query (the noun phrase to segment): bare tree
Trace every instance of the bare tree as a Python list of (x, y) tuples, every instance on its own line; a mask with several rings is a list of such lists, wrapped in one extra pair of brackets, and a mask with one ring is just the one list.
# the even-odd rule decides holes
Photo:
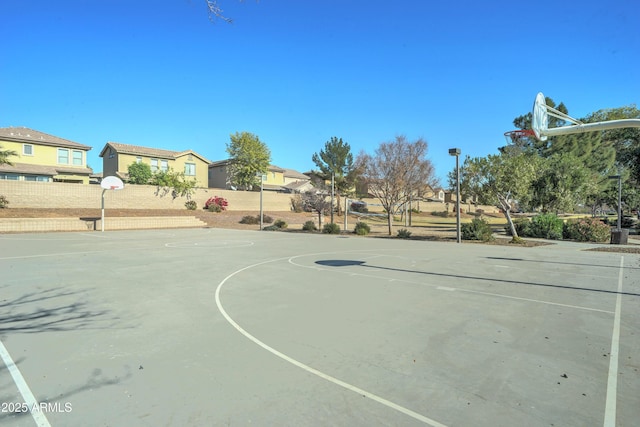
[[(233, 21), (232, 19), (225, 16), (223, 10), (219, 4), (219, 0), (205, 0), (207, 6), (209, 18), (211, 22), (214, 22), (218, 19), (228, 23), (232, 23)], [(244, 0), (238, 0), (241, 2)]]
[(402, 203), (406, 203), (412, 194), (422, 191), (429, 185), (435, 185), (434, 169), (430, 160), (426, 158), (428, 146), (426, 141), (421, 138), (413, 142), (409, 142), (405, 136), (398, 136), (394, 141), (381, 143), (372, 156), (363, 152), (358, 155), (357, 164), (362, 174), (361, 178), (367, 186), (369, 193), (379, 199), (387, 214), (389, 235), (392, 235), (393, 216), (398, 206)]
[(232, 19), (228, 18), (224, 16), (223, 11), (219, 4), (217, 0), (204, 0), (206, 1), (209, 17), (212, 22), (218, 19), (222, 20), (228, 23), (232, 23)]

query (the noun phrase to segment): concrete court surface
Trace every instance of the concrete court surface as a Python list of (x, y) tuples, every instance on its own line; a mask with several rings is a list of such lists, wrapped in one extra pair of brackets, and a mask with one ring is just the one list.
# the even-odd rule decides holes
[(636, 255), (584, 251), (594, 245), (566, 243), (530, 248), (293, 233), (202, 229), (0, 235), (0, 397), (2, 426), (421, 426), (632, 426), (640, 420), (640, 257)]

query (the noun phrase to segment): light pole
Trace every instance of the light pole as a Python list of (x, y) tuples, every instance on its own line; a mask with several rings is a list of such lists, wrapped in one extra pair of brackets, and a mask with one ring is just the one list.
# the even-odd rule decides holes
[(334, 223), (334, 186), (335, 174), (332, 170), (331, 175), (331, 223)]
[(622, 222), (621, 223), (622, 215), (621, 200), (622, 194), (621, 179), (621, 175), (614, 175), (607, 178), (612, 179), (617, 179), (618, 181), (618, 204), (617, 223), (617, 227), (616, 231), (621, 232), (621, 228)]
[(260, 179), (260, 230), (264, 229), (263, 228), (263, 185), (265, 178), (266, 180), (266, 175), (264, 174), (259, 174), (255, 176), (258, 176)]
[(461, 237), (460, 214), (460, 185), (459, 162), (459, 157), (462, 151), (458, 148), (449, 148), (449, 154), (456, 157), (456, 227), (457, 243), (461, 243)]

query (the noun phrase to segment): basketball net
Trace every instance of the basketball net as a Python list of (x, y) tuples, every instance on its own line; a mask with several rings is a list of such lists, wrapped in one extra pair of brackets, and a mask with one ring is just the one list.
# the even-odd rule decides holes
[(535, 132), (530, 129), (520, 129), (518, 130), (509, 131), (504, 133), (505, 138), (508, 144), (518, 145), (520, 143), (529, 138), (535, 138)]

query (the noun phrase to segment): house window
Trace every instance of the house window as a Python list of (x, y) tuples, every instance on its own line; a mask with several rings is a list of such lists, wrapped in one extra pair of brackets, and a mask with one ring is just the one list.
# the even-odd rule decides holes
[(193, 163), (185, 163), (185, 171), (184, 171), (186, 176), (195, 176), (196, 174), (196, 165)]
[(33, 154), (33, 145), (29, 144), (23, 144), (23, 155), (32, 156)]
[(73, 150), (73, 165), (78, 166), (82, 166), (83, 164), (83, 158), (82, 151)]
[(65, 149), (60, 149), (59, 147), (58, 152), (58, 164), (68, 164), (69, 162), (69, 150)]
[(136, 163), (141, 163), (142, 161), (142, 157), (136, 157)]
[(154, 173), (158, 171), (158, 159), (151, 159), (151, 171)]
[(168, 161), (166, 160), (161, 160), (161, 171), (163, 172), (167, 172), (168, 170)]
[(0, 179), (9, 180), (19, 180), (19, 175), (15, 174), (0, 174)]

